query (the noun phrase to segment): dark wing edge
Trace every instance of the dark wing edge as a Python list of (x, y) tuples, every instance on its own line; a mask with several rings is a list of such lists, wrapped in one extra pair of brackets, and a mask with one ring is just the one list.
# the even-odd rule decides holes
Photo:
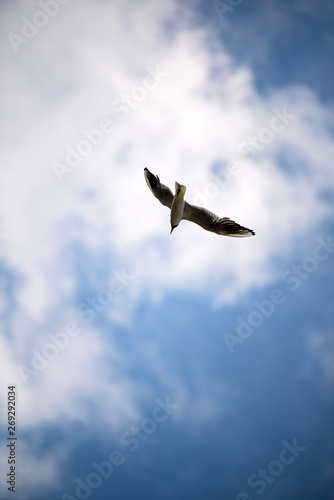
[(184, 210), (183, 219), (193, 222), (199, 225), (204, 229), (217, 234), (233, 237), (247, 237), (255, 235), (254, 231), (240, 225), (227, 217), (220, 218), (208, 210), (204, 208), (192, 205), (186, 202)]
[(172, 191), (168, 187), (161, 183), (159, 177), (153, 174), (146, 168), (144, 168), (144, 176), (147, 183), (154, 196), (165, 206), (170, 208), (174, 197)]

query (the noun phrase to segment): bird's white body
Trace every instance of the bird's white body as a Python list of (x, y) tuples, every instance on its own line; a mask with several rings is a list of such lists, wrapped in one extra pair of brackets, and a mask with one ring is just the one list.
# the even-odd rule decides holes
[(175, 195), (172, 202), (171, 209), (171, 214), (170, 218), (171, 226), (171, 232), (177, 227), (182, 219), (184, 210), (185, 202), (184, 198), (186, 190), (185, 186), (175, 182)]

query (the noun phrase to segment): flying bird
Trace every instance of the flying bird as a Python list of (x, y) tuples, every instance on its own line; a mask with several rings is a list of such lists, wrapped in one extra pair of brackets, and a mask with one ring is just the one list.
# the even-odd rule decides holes
[(236, 237), (246, 237), (255, 235), (254, 231), (244, 227), (231, 220), (227, 217), (220, 218), (216, 215), (204, 208), (187, 203), (184, 198), (186, 190), (186, 187), (175, 181), (175, 196), (168, 187), (161, 183), (159, 177), (153, 174), (145, 167), (144, 172), (145, 179), (154, 196), (165, 206), (171, 209), (170, 219), (171, 223), (171, 234), (183, 219), (196, 223), (204, 229), (222, 235)]

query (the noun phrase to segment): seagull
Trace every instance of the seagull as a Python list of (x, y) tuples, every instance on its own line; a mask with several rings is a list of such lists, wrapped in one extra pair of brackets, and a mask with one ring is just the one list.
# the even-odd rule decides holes
[(175, 197), (169, 188), (160, 182), (159, 176), (153, 174), (145, 167), (144, 172), (145, 179), (154, 196), (165, 206), (171, 209), (171, 215), (170, 219), (171, 223), (171, 234), (183, 219), (196, 223), (204, 229), (222, 235), (236, 237), (246, 237), (255, 235), (255, 232), (238, 224), (227, 217), (219, 218), (218, 216), (204, 208), (187, 203), (184, 198), (187, 187), (175, 182)]

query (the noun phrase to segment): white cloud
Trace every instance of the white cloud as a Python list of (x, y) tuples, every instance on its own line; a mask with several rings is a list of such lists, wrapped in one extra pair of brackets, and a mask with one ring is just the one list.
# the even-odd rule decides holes
[[(51, 291), (49, 284), (59, 253), (68, 242), (57, 232), (71, 216), (79, 217), (96, 229), (105, 226), (106, 232), (91, 230), (84, 243), (101, 248), (109, 243), (114, 250), (124, 256), (142, 279), (136, 279), (137, 286), (157, 286), (167, 289), (176, 286), (205, 286), (213, 272), (222, 282), (227, 273), (234, 278), (221, 298), (234, 300), (240, 292), (257, 283), (257, 276), (262, 275), (264, 281), (273, 277), (267, 265), (271, 255), (281, 249), (284, 253), (298, 232), (306, 229), (326, 215), (326, 208), (319, 205), (317, 197), (332, 175), (330, 160), (333, 148), (326, 128), (330, 113), (320, 105), (310, 90), (300, 88), (283, 90), (264, 99), (254, 90), (250, 69), (234, 67), (226, 51), (209, 51), (205, 33), (199, 29), (177, 31), (172, 40), (166, 40), (157, 27), (172, 9), (172, 4), (156, 10), (149, 1), (140, 9), (129, 9), (127, 18), (119, 5), (101, 4), (97, 7), (86, 1), (81, 7), (80, 19), (73, 23), (77, 10), (69, 4), (39, 37), (34, 46), (27, 45), (20, 56), (22, 60), (34, 58), (36, 71), (51, 72), (53, 85), (71, 79), (72, 89), (57, 99), (57, 109), (53, 109), (55, 98), (47, 85), (35, 119), (29, 112), (30, 126), (18, 127), (17, 138), (28, 132), (29, 142), (16, 154), (10, 149), (4, 154), (13, 171), (5, 173), (5, 198), (3, 202), (7, 215), (3, 230), (11, 234), (7, 252), (8, 263), (27, 277), (27, 288), (20, 291), (21, 305), (40, 319), (61, 290)], [(170, 238), (168, 228), (169, 213), (153, 199), (143, 180), (143, 167), (148, 166), (172, 187), (176, 178), (187, 185), (189, 195), (193, 196), (194, 189), (203, 189), (212, 163), (217, 160), (226, 163), (234, 159), (242, 160), (242, 172), (210, 204), (210, 208), (223, 216), (228, 216), (257, 231), (254, 241), (228, 240), (207, 234), (195, 226), (184, 223)], [(59, 184), (51, 168), (53, 161), (64, 161), (66, 147), (74, 147), (83, 139), (82, 130), (95, 128), (104, 116), (116, 120), (116, 130), (81, 163), (73, 174), (65, 175), (63, 185)], [(112, 102), (141, 82), (148, 64), (159, 66), (170, 74), (122, 121), (109, 110)], [(249, 162), (238, 153), (239, 144), (268, 124), (274, 107), (296, 113), (296, 119)], [(309, 163), (305, 173), (293, 181), (278, 168), (274, 154), (288, 149), (291, 161)], [(56, 27), (61, 21), (64, 27), (63, 36), (78, 73), (63, 76), (57, 70), (62, 67), (62, 52)], [(26, 95), (25, 84), (32, 78), (24, 65), (20, 70), (16, 65), (14, 78), (19, 104)], [(61, 268), (59, 286), (69, 290), (75, 285)], [(97, 195), (91, 207), (80, 193), (89, 188)], [(157, 246), (155, 266), (147, 266), (151, 245)], [(167, 250), (164, 254), (152, 239), (159, 235)], [(136, 18), (130, 41), (125, 25)], [(91, 22), (91, 8), (101, 20), (99, 27)], [(149, 43), (150, 35), (155, 40), (154, 58)], [(50, 44), (53, 52), (50, 65), (50, 54), (43, 49)], [(30, 92), (37, 100), (41, 89)], [(41, 120), (47, 121), (42, 131)], [(147, 8), (151, 16), (143, 16)], [(213, 67), (217, 76), (211, 78)], [(134, 41), (137, 53), (134, 58)]]
[[(66, 6), (54, 21), (17, 55), (7, 53), (7, 73), (16, 92), (17, 108), (21, 110), (22, 120), (18, 120), (9, 107), (6, 113), (8, 124), (15, 124), (4, 147), (4, 162), (9, 167), (2, 175), (4, 217), (1, 230), (9, 234), (8, 243), (1, 249), (7, 264), (23, 277), (24, 282), (18, 294), (19, 306), (40, 321), (60, 295), (71, 294), (76, 282), (59, 258), (73, 237), (76, 219), (83, 224), (74, 236), (80, 243), (96, 249), (110, 247), (136, 275), (137, 298), (144, 288), (154, 293), (175, 287), (208, 289), (217, 303), (233, 300), (250, 287), (272, 279), (271, 256), (291, 249), (295, 237), (318, 222), (329, 213), (329, 207), (318, 203), (319, 192), (328, 186), (333, 175), (330, 160), (334, 151), (329, 136), (330, 111), (322, 106), (311, 91), (303, 88), (287, 88), (266, 97), (259, 95), (254, 88), (250, 69), (235, 66), (229, 55), (200, 29), (179, 29), (168, 39), (161, 27), (163, 21), (177, 7), (171, 2), (158, 9), (149, 1), (140, 8), (126, 8), (126, 14), (120, 3), (94, 5), (89, 1), (80, 3), (80, 17), (74, 3)], [(233, 240), (212, 235), (185, 221), (170, 237), (168, 211), (153, 198), (143, 179), (143, 168), (147, 166), (172, 188), (175, 179), (187, 184), (189, 201), (195, 198), (195, 189), (204, 190), (213, 162), (219, 160), (223, 165), (235, 159), (241, 162), (242, 170), (210, 203), (209, 209), (255, 229), (257, 236), (251, 240)], [(65, 175), (63, 184), (59, 184), (51, 167), (54, 161), (64, 161), (67, 147), (74, 147), (83, 139), (82, 130), (97, 127), (101, 119), (107, 116), (116, 121), (116, 128), (77, 168), (73, 174)], [(160, 66), (170, 74), (122, 121), (110, 111), (111, 103), (140, 83), (147, 72), (147, 64)], [(267, 125), (274, 108), (286, 108), (297, 117), (249, 162), (237, 152), (239, 145)], [(298, 178), (292, 178), (279, 169), (275, 154), (287, 151), (292, 169), (295, 162), (308, 164)], [(95, 199), (89, 203), (83, 193), (88, 189), (94, 193)], [(228, 286), (219, 285), (219, 296), (217, 300), (215, 283), (223, 283), (228, 276)], [(39, 73), (49, 75), (46, 86)], [(61, 41), (58, 30), (60, 23), (63, 28)], [(130, 21), (135, 30), (125, 29)], [(33, 110), (25, 107), (27, 102), (33, 104)], [(70, 71), (69, 59), (76, 71)], [(63, 46), (67, 48), (64, 62)]]
[[(140, 385), (135, 384), (125, 377), (125, 367), (119, 353), (109, 338), (108, 342), (87, 326), (75, 328), (78, 333), (72, 337), (66, 334), (67, 340), (60, 339), (61, 348), (54, 339), (61, 332), (67, 331), (66, 326), (55, 331), (31, 332), (26, 326), (24, 334), (28, 337), (27, 346), (22, 354), (18, 343), (22, 342), (22, 332), (16, 332), (16, 340), (10, 343), (3, 338), (1, 342), (7, 365), (3, 366), (4, 378), (10, 383), (17, 384), (20, 413), (20, 427), (21, 431), (41, 425), (51, 425), (62, 419), (69, 421), (81, 421), (88, 425), (91, 421), (92, 403), (96, 400), (96, 411), (101, 422), (107, 422), (111, 430), (121, 426), (124, 420), (138, 417), (138, 413), (134, 405), (134, 395), (140, 396)], [(104, 359), (104, 352), (108, 352), (108, 359)], [(43, 399), (48, 404), (39, 404)], [(123, 365), (123, 369), (119, 370), (119, 365)]]

